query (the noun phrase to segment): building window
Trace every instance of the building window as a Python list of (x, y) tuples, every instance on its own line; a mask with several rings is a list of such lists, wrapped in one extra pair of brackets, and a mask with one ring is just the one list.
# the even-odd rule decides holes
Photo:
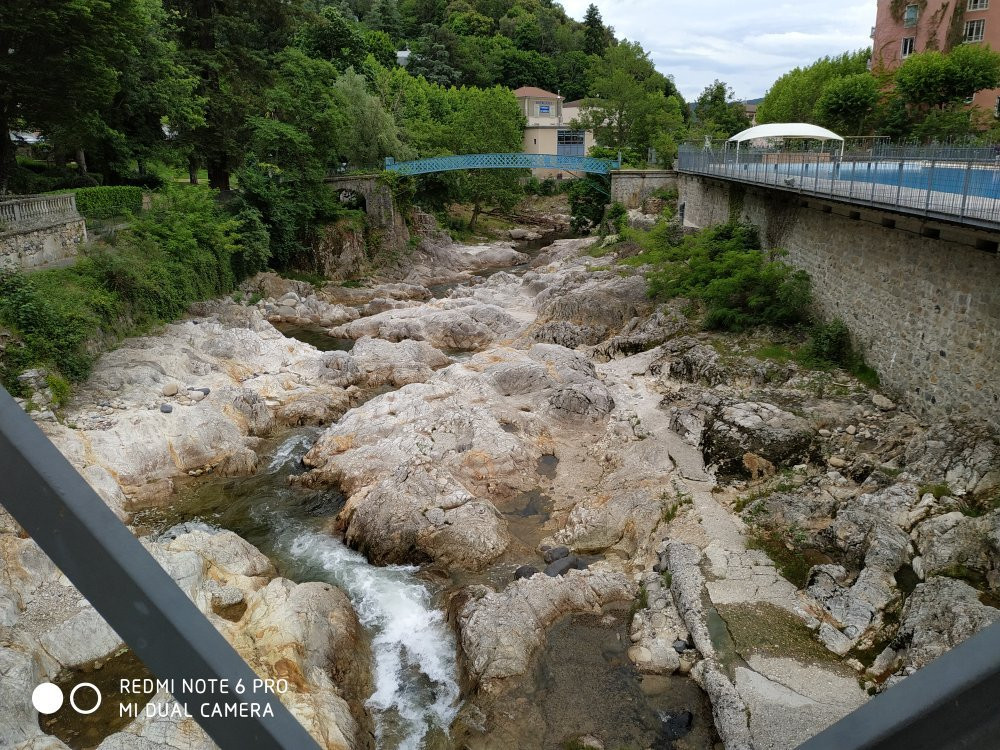
[(964, 41), (968, 43), (982, 41), (984, 37), (985, 20), (981, 19), (965, 22), (964, 33)]
[(983, 10), (988, 9), (989, 5), (989, 0), (968, 0), (967, 11), (972, 11)]
[(585, 156), (585, 134), (583, 131), (559, 130), (557, 133), (557, 155), (562, 156)]
[(919, 12), (919, 7), (915, 4), (910, 4), (905, 7), (904, 16), (904, 27), (914, 27), (917, 23)]
[(902, 39), (901, 48), (901, 57), (904, 58), (912, 54), (915, 50), (915, 37), (907, 37)]

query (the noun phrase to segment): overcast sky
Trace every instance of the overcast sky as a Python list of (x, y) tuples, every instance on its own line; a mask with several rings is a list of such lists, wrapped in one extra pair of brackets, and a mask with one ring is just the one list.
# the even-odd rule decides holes
[[(870, 31), (875, 22), (876, 0), (849, 0), (788, 2), (781, 0), (757, 0), (750, 2), (731, 0), (596, 0), (605, 23), (615, 27), (616, 37), (640, 42), (662, 73), (672, 75), (685, 98), (691, 101), (716, 78), (727, 81), (741, 99), (761, 97), (780, 75), (797, 66), (806, 65), (823, 56), (870, 46)], [(590, 0), (560, 0), (569, 15), (581, 21)]]

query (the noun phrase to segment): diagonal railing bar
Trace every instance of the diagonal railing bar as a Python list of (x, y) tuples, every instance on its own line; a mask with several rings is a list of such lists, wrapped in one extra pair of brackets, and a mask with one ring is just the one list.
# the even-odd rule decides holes
[(614, 169), (620, 168), (621, 161), (579, 156), (567, 156), (548, 154), (510, 153), (492, 153), (434, 157), (406, 162), (395, 162), (390, 156), (385, 159), (385, 170), (407, 175), (413, 175), (472, 169), (522, 169), (545, 168), (601, 174), (609, 174)]
[[(254, 684), (254, 672), (1, 386), (0, 391), (0, 502), (158, 678), (173, 681), (173, 696), (220, 747), (226, 750), (318, 750), (317, 744), (274, 694)], [(258, 705), (248, 718), (203, 715), (201, 706), (238, 703)], [(205, 693), (184, 687), (184, 680), (230, 680), (227, 691), (212, 683)], [(241, 695), (234, 692), (240, 679), (245, 690)], [(269, 706), (273, 716), (253, 715), (266, 713), (264, 706)]]
[(801, 745), (799, 750), (947, 750), (993, 748), (1000, 746), (1000, 624), (995, 624), (971, 637)]

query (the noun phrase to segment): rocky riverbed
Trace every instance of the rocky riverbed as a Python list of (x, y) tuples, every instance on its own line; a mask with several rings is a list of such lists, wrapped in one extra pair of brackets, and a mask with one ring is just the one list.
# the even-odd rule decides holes
[[(995, 620), (1000, 566), (1000, 442), (973, 422), (925, 424), (843, 372), (814, 371), (759, 356), (766, 336), (709, 336), (684, 315), (685, 301), (652, 305), (640, 271), (593, 263), (590, 239), (566, 239), (529, 257), (509, 242), (422, 251), (406, 271), (364, 288), (308, 285), (265, 274), (249, 282), (239, 298), (198, 305), (191, 316), (102, 357), (90, 380), (59, 415), (47, 410), (43, 373), (27, 373), (42, 428), (245, 658), (264, 676), (296, 676), (286, 702), (324, 748), (559, 748), (564, 747), (791, 748)], [(0, 664), (0, 744), (20, 748), (66, 747), (26, 701), (34, 684), (119, 659), (125, 647), (8, 516), (0, 514)], [(140, 719), (98, 739), (100, 748), (211, 748), (211, 742), (190, 722)]]

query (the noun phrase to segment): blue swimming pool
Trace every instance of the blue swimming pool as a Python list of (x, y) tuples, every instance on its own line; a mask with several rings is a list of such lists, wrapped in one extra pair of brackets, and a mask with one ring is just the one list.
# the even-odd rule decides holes
[(904, 162), (901, 169), (899, 162), (846, 162), (841, 164), (778, 164), (774, 165), (754, 164), (746, 165), (751, 174), (764, 168), (779, 174), (799, 177), (806, 188), (812, 179), (851, 181), (863, 183), (873, 183), (940, 192), (971, 195), (992, 198), (1000, 198), (1000, 168), (989, 165), (968, 167), (934, 165), (933, 169), (926, 162)]

